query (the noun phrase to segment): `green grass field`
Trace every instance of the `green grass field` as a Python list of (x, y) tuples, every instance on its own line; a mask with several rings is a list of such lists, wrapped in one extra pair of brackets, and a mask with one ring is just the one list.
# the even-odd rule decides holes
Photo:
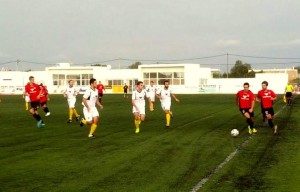
[[(259, 105), (255, 108), (257, 134), (250, 137), (247, 131), (245, 122), (234, 102), (234, 95), (176, 95), (182, 101), (178, 104), (173, 101), (172, 108), (175, 116), (171, 121), (171, 128), (165, 129), (165, 118), (158, 100), (155, 104), (155, 111), (151, 112), (147, 109), (146, 120), (141, 125), (141, 131), (138, 135), (134, 133), (134, 125), (131, 102), (131, 98), (124, 99), (122, 95), (110, 95), (106, 94), (103, 100), (104, 109), (100, 112), (100, 124), (95, 133), (96, 139), (88, 139), (89, 126), (80, 127), (75, 121), (67, 125), (68, 113), (67, 101), (60, 95), (52, 95), (48, 105), (52, 116), (45, 117), (43, 111), (39, 111), (47, 126), (38, 130), (35, 119), (25, 110), (23, 98), (19, 96), (1, 96), (0, 111), (0, 192), (21, 191), (77, 191), (104, 191), (148, 192), (191, 191), (204, 177), (209, 179), (198, 191), (279, 191), (300, 191), (300, 167), (300, 139), (299, 98), (295, 97), (293, 107), (285, 107), (279, 98), (275, 105), (275, 112), (279, 112), (274, 120), (279, 127), (279, 134), (274, 136), (270, 128), (262, 123)], [(215, 173), (214, 171), (235, 149), (239, 150), (233, 158)], [(239, 129), (240, 135), (235, 138), (231, 137), (230, 132), (233, 128)], [(77, 109), (82, 115), (81, 95), (77, 100)]]

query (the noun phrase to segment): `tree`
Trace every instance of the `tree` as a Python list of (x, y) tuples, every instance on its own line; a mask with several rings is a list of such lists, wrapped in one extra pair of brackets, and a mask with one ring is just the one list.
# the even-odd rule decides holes
[(138, 69), (138, 66), (142, 64), (141, 62), (136, 62), (132, 64), (127, 68), (132, 69)]
[[(244, 63), (240, 60), (237, 60), (235, 64), (231, 69), (230, 77), (234, 78), (238, 78), (253, 77), (255, 76), (255, 73), (252, 69), (250, 64)], [(248, 71), (251, 70), (251, 72)]]
[(298, 66), (293, 69), (295, 69), (299, 72), (297, 73), (300, 73), (300, 66)]

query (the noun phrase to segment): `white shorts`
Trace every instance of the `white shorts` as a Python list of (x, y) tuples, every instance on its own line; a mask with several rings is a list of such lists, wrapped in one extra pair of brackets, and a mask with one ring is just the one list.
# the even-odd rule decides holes
[(26, 103), (30, 102), (30, 100), (29, 96), (25, 96), (25, 102), (28, 102)]
[(161, 106), (164, 111), (166, 110), (170, 110), (171, 106), (171, 102), (163, 102), (162, 101)]
[(155, 94), (154, 93), (152, 94), (153, 93), (149, 94), (149, 96), (152, 102), (155, 102)]
[(84, 107), (83, 110), (84, 116), (87, 122), (88, 121), (92, 121), (93, 120), (93, 116), (94, 117), (100, 116), (99, 115), (98, 111), (96, 107), (92, 107), (89, 113), (86, 107)]
[(71, 98), (73, 99), (68, 99), (68, 102), (69, 108), (75, 108), (76, 98)]
[(134, 113), (139, 113), (141, 115), (145, 115), (145, 104), (138, 104), (140, 103), (136, 104), (136, 105), (138, 109), (135, 109), (137, 108), (133, 106), (132, 111)]

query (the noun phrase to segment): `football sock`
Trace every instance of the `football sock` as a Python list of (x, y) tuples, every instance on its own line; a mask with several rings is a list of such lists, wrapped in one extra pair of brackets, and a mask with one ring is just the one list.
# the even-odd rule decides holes
[(166, 116), (166, 124), (169, 125), (170, 125), (170, 116), (171, 118), (170, 113), (167, 113)]
[(81, 122), (86, 125), (87, 125), (87, 121), (84, 119), (82, 119)]
[(251, 118), (249, 118), (246, 120), (251, 129), (253, 129), (254, 125), (253, 124), (253, 120), (252, 122)]
[(136, 129), (139, 129), (139, 126), (141, 121), (139, 120), (135, 120), (135, 125)]
[(73, 109), (69, 109), (69, 120), (72, 120), (73, 113)]
[(274, 126), (272, 119), (269, 119), (268, 122), (269, 125), (272, 129)]
[(76, 117), (78, 117), (79, 116), (75, 108), (72, 110)]
[(33, 114), (33, 117), (38, 121), (42, 120), (41, 119), (40, 115), (38, 114)]
[(155, 109), (152, 107), (154, 106), (152, 102), (150, 104), (150, 110), (151, 110)]
[(95, 131), (97, 127), (97, 124), (92, 123), (94, 124), (91, 125), (90, 132), (89, 134), (92, 135), (93, 135), (93, 134)]
[(48, 107), (46, 107), (42, 110), (46, 113), (50, 112), (49, 111)]
[(25, 104), (25, 107), (27, 111), (29, 106), (29, 105), (27, 101)]

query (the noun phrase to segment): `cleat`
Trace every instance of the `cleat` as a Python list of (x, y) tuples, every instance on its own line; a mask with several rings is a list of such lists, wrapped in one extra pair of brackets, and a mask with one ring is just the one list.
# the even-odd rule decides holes
[(72, 120), (69, 119), (67, 122), (68, 123), (72, 123)]
[(96, 137), (92, 134), (91, 134), (87, 137), (90, 138), (94, 138)]
[(52, 113), (48, 112), (44, 115), (46, 116), (50, 116), (50, 114)]
[(135, 133), (139, 133), (140, 131), (140, 129), (138, 128), (136, 128)]
[(168, 128), (171, 126), (166, 124), (165, 127)]
[(40, 128), (41, 128), (45, 125), (41, 119), (39, 122), (38, 120), (37, 127)]
[(277, 134), (278, 130), (278, 128), (276, 124), (274, 127), (274, 134)]
[(257, 133), (257, 131), (254, 127), (252, 130), (253, 133)]
[(85, 119), (83, 118), (82, 118), (79, 125), (82, 127), (83, 127), (84, 123), (81, 121)]
[(80, 116), (79, 114), (76, 118), (76, 121), (79, 121), (80, 117)]
[(248, 131), (251, 136), (252, 134), (252, 128), (251, 130), (250, 126), (248, 126)]

